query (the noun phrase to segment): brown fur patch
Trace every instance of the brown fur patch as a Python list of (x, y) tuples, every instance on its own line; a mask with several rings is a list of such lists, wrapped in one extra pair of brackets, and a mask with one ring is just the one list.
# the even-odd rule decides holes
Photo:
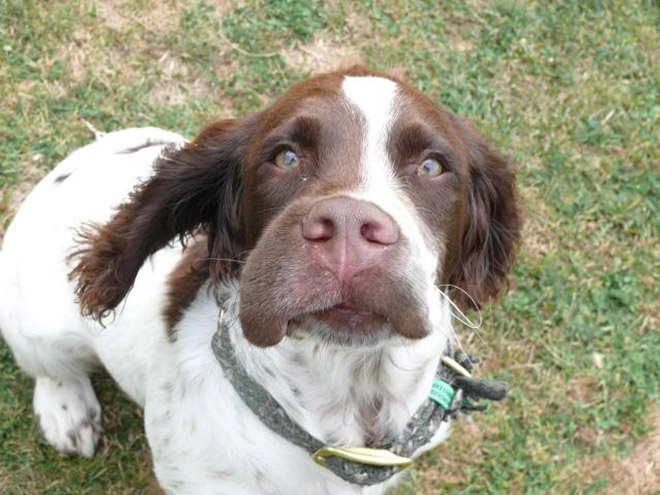
[(185, 250), (181, 259), (175, 268), (170, 274), (167, 280), (167, 290), (166, 301), (163, 313), (165, 320), (168, 336), (171, 341), (176, 340), (175, 328), (186, 310), (194, 300), (201, 287), (209, 278), (210, 263), (207, 239), (203, 237), (195, 239)]

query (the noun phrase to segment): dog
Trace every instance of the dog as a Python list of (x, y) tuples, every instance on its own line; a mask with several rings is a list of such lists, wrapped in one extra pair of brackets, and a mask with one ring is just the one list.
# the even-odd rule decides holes
[[(188, 143), (181, 135), (154, 128), (134, 128), (110, 133), (71, 154), (35, 187), (9, 226), (0, 255), (0, 326), (20, 368), (35, 378), (34, 411), (46, 441), (60, 452), (92, 456), (101, 433), (101, 409), (88, 376), (101, 365), (131, 399), (144, 408), (145, 427), (158, 482), (170, 494), (381, 494), (398, 482), (410, 458), (432, 448), (448, 436), (450, 416), (418, 420), (452, 343), (452, 308), (485, 302), (505, 289), (519, 239), (520, 223), (513, 170), (470, 123), (446, 111), (409, 84), (393, 76), (355, 67), (325, 74), (295, 84), (270, 107), (250, 116), (213, 122)], [(427, 431), (425, 439), (403, 445), (397, 440), (410, 428)]]

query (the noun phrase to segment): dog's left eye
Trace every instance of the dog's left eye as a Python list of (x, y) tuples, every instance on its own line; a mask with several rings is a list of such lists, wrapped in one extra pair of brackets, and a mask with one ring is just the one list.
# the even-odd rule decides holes
[(439, 161), (431, 158), (426, 158), (417, 169), (417, 175), (425, 177), (437, 177), (443, 173), (443, 167)]
[(277, 166), (285, 170), (291, 170), (297, 167), (301, 163), (298, 156), (293, 150), (287, 149), (278, 153), (274, 161)]

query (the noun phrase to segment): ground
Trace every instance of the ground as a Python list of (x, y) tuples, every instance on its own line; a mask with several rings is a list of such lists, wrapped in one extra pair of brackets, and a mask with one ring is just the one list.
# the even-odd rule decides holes
[[(446, 107), (471, 119), (514, 162), (526, 220), (519, 258), (508, 295), (482, 310), (483, 326), (479, 331), (461, 330), (463, 345), (486, 359), (482, 374), (508, 380), (512, 391), (508, 400), (457, 426), (450, 440), (422, 459), (397, 494), (660, 494), (660, 340), (658, 311), (660, 262), (657, 245), (660, 222), (660, 5), (654, 1), (487, 1), (405, 2), (331, 0), (324, 4), (303, 0), (190, 2), (145, 0), (47, 2), (0, 0), (0, 237), (31, 186), (69, 152), (93, 139), (85, 121), (104, 131), (139, 125), (155, 125), (192, 136), (199, 127), (217, 116), (239, 115), (268, 103), (287, 86), (313, 72), (359, 63), (401, 74)], [(10, 494), (127, 494), (158, 493), (141, 424), (141, 412), (124, 398), (107, 377), (96, 378), (104, 411), (105, 436), (94, 459), (62, 457), (48, 448), (37, 434), (31, 413), (31, 380), (18, 370), (5, 343), (0, 343), (0, 492)]]

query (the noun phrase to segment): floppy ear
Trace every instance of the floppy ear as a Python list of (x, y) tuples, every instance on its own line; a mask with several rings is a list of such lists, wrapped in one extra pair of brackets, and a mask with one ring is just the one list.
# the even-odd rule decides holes
[[(492, 297), (496, 297), (507, 284), (520, 234), (520, 219), (515, 196), (515, 176), (507, 161), (486, 143), (481, 135), (468, 123), (462, 122), (463, 136), (467, 145), (469, 164), (469, 180), (466, 209), (463, 225), (460, 258), (455, 270), (449, 282), (465, 290), (480, 306)], [(463, 307), (468, 309), (473, 306), (467, 296), (459, 291), (455, 291), (453, 296)]]
[(243, 250), (243, 233), (241, 228), (242, 176), (242, 167), (250, 135), (258, 119), (254, 116), (244, 121), (228, 120), (218, 122), (206, 128), (190, 143), (179, 149), (166, 150), (156, 161), (152, 177), (137, 187), (108, 223), (101, 226), (88, 226), (80, 232), (80, 247), (71, 257), (74, 266), (69, 277), (77, 280), (76, 293), (83, 314), (100, 320), (113, 311), (129, 292), (145, 259), (177, 237), (184, 241), (186, 236), (201, 228), (208, 232), (211, 273), (221, 277), (229, 276), (239, 268), (238, 260)]

